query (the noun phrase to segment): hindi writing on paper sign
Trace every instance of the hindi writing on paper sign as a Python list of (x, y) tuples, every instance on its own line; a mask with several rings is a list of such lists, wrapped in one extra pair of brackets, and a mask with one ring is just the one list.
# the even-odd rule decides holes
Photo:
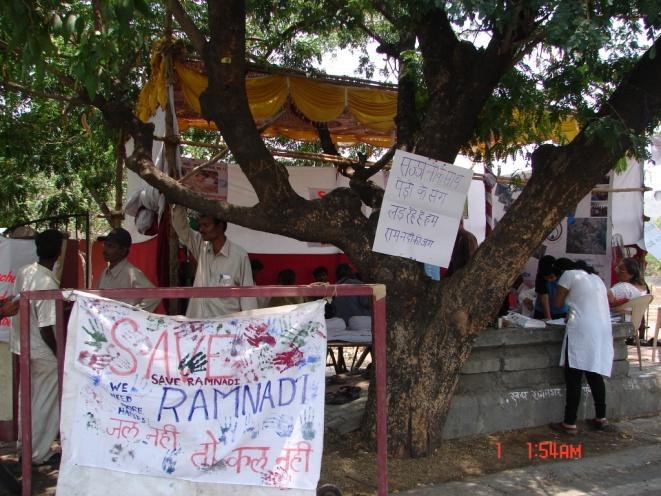
[(377, 252), (400, 256), (439, 266), (447, 266), (449, 262), (472, 175), (470, 170), (398, 150), (395, 154), (382, 205), (373, 248)]
[(72, 353), (75, 365), (66, 375), (66, 381), (75, 381), (77, 396), (74, 400), (75, 422), (71, 433), (65, 433), (66, 450), (72, 457), (63, 459), (63, 464), (97, 467), (136, 474), (153, 475), (204, 482), (272, 486), (282, 488), (315, 489), (318, 481), (322, 454), (326, 339), (323, 301), (306, 303), (272, 314), (201, 320), (155, 315), (109, 300), (76, 293), (76, 302), (70, 321), (67, 354)]

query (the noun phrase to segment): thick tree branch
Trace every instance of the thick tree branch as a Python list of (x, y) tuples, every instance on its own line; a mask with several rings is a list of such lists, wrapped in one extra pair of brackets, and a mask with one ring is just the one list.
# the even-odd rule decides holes
[(397, 20), (394, 14), (390, 10), (388, 5), (384, 2), (380, 0), (369, 0), (375, 10), (379, 12), (384, 18), (394, 26), (398, 25), (397, 24)]
[(40, 91), (22, 85), (11, 81), (1, 81), (0, 85), (9, 91), (13, 91), (36, 97), (49, 99), (66, 102), (72, 104), (84, 105), (85, 103), (81, 99), (59, 94)]
[[(661, 119), (661, 57), (651, 55), (661, 49), (661, 39), (657, 39), (653, 47), (644, 54), (634, 68), (618, 87), (598, 114), (599, 119), (589, 125), (568, 145), (546, 149), (536, 156), (537, 168), (523, 192), (476, 254), (465, 270), (464, 278), (449, 278), (450, 291), (458, 295), (473, 293), (471, 297), (483, 303), (473, 316), (477, 323), (472, 331), (479, 332), (481, 324), (489, 320), (500, 306), (499, 295), (504, 294), (532, 252), (544, 238), (618, 161), (632, 145), (630, 133), (640, 135), (656, 126)], [(511, 269), (498, 272), (486, 289), (467, 286), (497, 259), (500, 266)], [(616, 119), (623, 128), (617, 139), (608, 141), (600, 136), (598, 129), (604, 119)]]
[(248, 105), (245, 87), (245, 6), (242, 0), (230, 0), (209, 3), (209, 21), (211, 38), (204, 55), (209, 82), (207, 90), (201, 95), (200, 100), (204, 117), (215, 122), (243, 171), (253, 186), (260, 202), (271, 203), (305, 201), (294, 192), (289, 183), (286, 170), (276, 162), (268, 151), (258, 133)]
[(172, 14), (191, 42), (197, 52), (202, 56), (204, 55), (207, 43), (206, 39), (203, 34), (198, 28), (178, 0), (168, 0), (167, 5)]
[(94, 22), (95, 30), (101, 32), (105, 32), (105, 22), (101, 5), (101, 0), (92, 0), (92, 6)]
[(103, 199), (100, 193), (97, 188), (90, 186), (85, 187), (90, 194), (90, 195), (94, 200), (98, 206), (104, 216), (110, 220), (112, 213), (106, 202)]
[(322, 149), (325, 154), (334, 155), (339, 155), (338, 151), (335, 145), (332, 140), (330, 132), (327, 123), (313, 123), (313, 124), (317, 131)]
[[(504, 75), (531, 45), (519, 46), (516, 42), (530, 39), (538, 25), (534, 21), (536, 12), (517, 3), (511, 8), (510, 23), (503, 32), (496, 32), (487, 48), (478, 50), (470, 43), (457, 40), (447, 16), (438, 9), (434, 9), (418, 19), (420, 47), (424, 57), (425, 80), (429, 91), (429, 102), (425, 119), (421, 127), (425, 132), (420, 138), (417, 149), (419, 153), (437, 159), (453, 162), (458, 152), (470, 139), (484, 105)], [(455, 115), (462, 115), (461, 119), (456, 120), (440, 118), (446, 113), (448, 108), (452, 108)], [(424, 22), (428, 16), (434, 16), (434, 22)]]

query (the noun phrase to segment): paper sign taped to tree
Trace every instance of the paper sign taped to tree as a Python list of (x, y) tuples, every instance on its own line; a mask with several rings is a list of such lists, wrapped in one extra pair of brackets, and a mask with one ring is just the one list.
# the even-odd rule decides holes
[(435, 265), (447, 267), (449, 262), (472, 176), (471, 170), (398, 150), (394, 156), (379, 218), (373, 249), (377, 252), (404, 257)]
[(75, 306), (70, 320), (67, 353), (73, 353), (74, 370), (68, 370), (65, 381), (77, 381), (78, 387), (74, 405), (65, 405), (76, 412), (71, 433), (63, 433), (68, 451), (62, 463), (193, 481), (306, 489), (317, 488), (323, 446), (324, 381), (326, 338), (323, 301), (306, 303), (252, 316), (238, 316), (209, 320), (195, 320), (151, 314), (111, 300), (75, 293)]

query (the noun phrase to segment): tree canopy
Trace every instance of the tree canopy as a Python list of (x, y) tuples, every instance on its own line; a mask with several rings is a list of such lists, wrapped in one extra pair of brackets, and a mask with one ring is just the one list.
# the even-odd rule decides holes
[[(200, 99), (203, 117), (214, 123), (259, 197), (254, 207), (241, 207), (200, 197), (153, 168), (151, 160), (152, 127), (136, 119), (131, 110), (137, 88), (144, 81), (148, 46), (163, 35), (167, 16), (161, 4), (139, 0), (69, 2), (15, 0), (1, 4), (0, 41), (4, 89), (38, 97), (40, 92), (67, 97), (68, 105), (97, 110), (108, 128), (133, 136), (136, 146), (126, 165), (162, 191), (170, 200), (248, 227), (304, 240), (330, 242), (345, 250), (366, 280), (388, 284), (388, 354), (395, 367), (389, 368), (390, 448), (397, 455), (422, 456), (440, 442), (443, 422), (460, 371), (476, 336), (494, 316), (506, 291), (533, 250), (570, 210), (627, 153), (643, 153), (646, 136), (658, 125), (661, 114), (660, 5), (656, 0), (603, 0), (580, 2), (567, 0), (467, 1), (409, 0), (182, 1), (170, 0), (164, 4), (174, 20), (171, 32), (202, 60), (210, 84)], [(386, 165), (388, 155), (369, 171), (359, 163), (343, 172), (351, 176), (351, 188), (340, 188), (318, 200), (304, 200), (291, 189), (285, 168), (272, 157), (256, 129), (246, 100), (245, 79), (250, 63), (294, 65), (309, 71), (322, 52), (343, 45), (363, 51), (367, 42), (378, 43), (378, 51), (387, 57), (398, 81), (397, 147), (451, 163), (462, 150), (487, 161), (519, 150), (523, 141), (540, 143), (550, 138), (559, 120), (570, 115), (580, 123), (581, 131), (572, 142), (539, 146), (531, 156), (534, 173), (519, 198), (466, 267), (438, 283), (427, 278), (419, 263), (371, 252), (383, 192), (369, 181), (370, 174)], [(369, 76), (376, 66), (364, 59), (360, 69)], [(369, 219), (360, 212), (363, 203), (375, 209)], [(367, 434), (371, 428), (369, 410), (364, 427)]]

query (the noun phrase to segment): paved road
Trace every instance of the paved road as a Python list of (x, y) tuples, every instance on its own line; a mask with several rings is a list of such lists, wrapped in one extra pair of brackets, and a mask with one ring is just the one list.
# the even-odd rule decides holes
[(637, 436), (649, 437), (654, 444), (581, 460), (545, 463), (520, 469), (515, 469), (480, 477), (472, 477), (460, 482), (454, 482), (421, 488), (400, 493), (411, 496), (583, 496), (591, 495), (610, 496), (661, 496), (661, 416), (618, 423), (620, 428)]

